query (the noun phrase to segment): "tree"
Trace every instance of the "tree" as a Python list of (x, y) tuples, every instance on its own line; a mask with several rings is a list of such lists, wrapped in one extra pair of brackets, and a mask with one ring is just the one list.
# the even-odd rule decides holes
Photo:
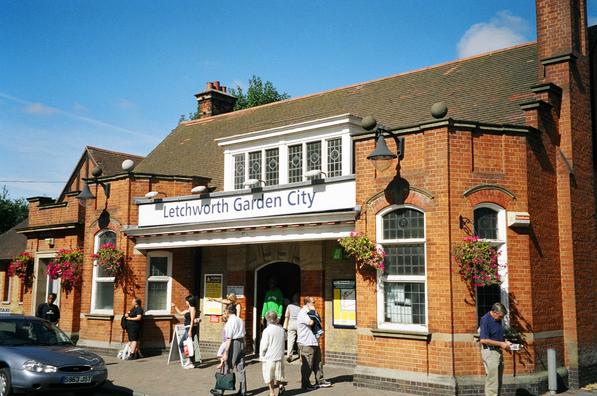
[[(264, 84), (260, 77), (253, 75), (249, 80), (249, 85), (246, 94), (240, 86), (230, 89), (229, 93), (237, 98), (234, 109), (234, 111), (248, 108), (291, 98), (287, 93), (279, 93), (271, 81), (266, 81)], [(180, 115), (178, 122), (180, 123), (188, 120), (192, 120), (201, 118), (200, 111), (188, 113), (188, 118), (183, 114)]]
[(249, 108), (290, 98), (290, 96), (286, 93), (279, 93), (278, 91), (270, 81), (263, 82), (261, 78), (254, 75), (249, 79), (249, 86), (245, 94), (240, 86), (237, 85), (236, 89), (231, 89), (230, 93), (238, 98), (237, 99), (234, 110), (237, 110)]
[(8, 197), (8, 192), (5, 185), (0, 192), (0, 234), (5, 232), (28, 217), (28, 206), (27, 201), (23, 198), (13, 200)]

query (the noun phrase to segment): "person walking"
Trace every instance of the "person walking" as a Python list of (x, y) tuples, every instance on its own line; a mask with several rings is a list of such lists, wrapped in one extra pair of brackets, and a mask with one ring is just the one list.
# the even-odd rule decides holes
[(125, 314), (126, 321), (126, 330), (128, 335), (130, 355), (129, 354), (128, 360), (138, 359), (140, 356), (140, 348), (139, 344), (142, 327), (143, 310), (141, 306), (141, 299), (135, 297), (132, 301), (133, 306), (129, 312)]
[[(179, 350), (184, 357), (184, 343), (187, 338), (192, 340), (196, 333), (196, 321), (197, 317), (196, 300), (194, 296), (188, 295), (185, 299), (186, 308), (181, 312), (173, 302), (172, 306), (176, 311), (178, 315), (183, 315), (185, 331), (179, 342)], [(183, 368), (188, 369), (196, 368), (193, 362), (193, 356), (197, 353), (195, 352), (192, 356), (187, 356)]]
[(292, 360), (294, 345), (296, 341), (297, 337), (297, 317), (299, 312), (301, 308), (299, 305), (299, 296), (296, 292), (292, 297), (292, 302), (287, 305), (285, 315), (284, 324), (284, 328), (287, 332), (287, 346), (286, 359), (289, 364)]
[(262, 372), (265, 383), (269, 386), (269, 396), (275, 396), (275, 389), (279, 388), (278, 395), (281, 395), (285, 389), (282, 382), (284, 379), (284, 366), (283, 362), (284, 352), (284, 340), (285, 332), (283, 328), (279, 325), (279, 321), (277, 315), (273, 310), (266, 314), (267, 326), (262, 335), (259, 354), (262, 365)]
[[(227, 312), (228, 316), (224, 330), (226, 340), (223, 353), (222, 358), (226, 363), (227, 370), (231, 370), (236, 369), (240, 388), (236, 395), (241, 396), (246, 396), (247, 389), (244, 356), (245, 356), (245, 335), (246, 335), (244, 322), (236, 314), (236, 307), (233, 303), (227, 306)], [(210, 393), (214, 395), (222, 395), (223, 391), (211, 388)]]
[[(319, 344), (319, 340), (314, 333), (312, 329), (314, 322), (309, 315), (310, 311), (316, 311), (314, 303), (315, 301), (313, 297), (307, 296), (304, 300), (304, 305), (299, 312), (297, 316), (297, 324), (298, 342), (301, 359), (301, 384), (302, 390), (307, 391), (317, 389), (317, 387), (330, 387), (331, 383), (324, 379), (324, 375), (321, 356), (321, 350)], [(311, 385), (310, 380), (311, 372), (315, 377), (315, 386)]]
[(501, 321), (507, 313), (505, 306), (497, 301), (492, 305), (491, 310), (482, 317), (480, 323), (480, 332), (481, 354), (482, 359), (486, 373), (485, 386), (485, 396), (500, 396), (503, 373), (503, 350), (509, 350), (511, 343), (505, 339), (504, 332)]
[(55, 325), (58, 325), (60, 318), (60, 311), (58, 306), (54, 303), (57, 297), (56, 293), (49, 293), (47, 297), (47, 302), (41, 303), (38, 306), (36, 310), (36, 317), (42, 318), (47, 320)]
[(282, 292), (277, 286), (277, 280), (274, 278), (270, 278), (268, 282), (269, 288), (266, 292), (262, 309), (261, 317), (263, 326), (267, 324), (265, 320), (265, 316), (267, 312), (272, 311), (276, 312), (278, 318), (282, 318), (282, 313), (284, 300)]

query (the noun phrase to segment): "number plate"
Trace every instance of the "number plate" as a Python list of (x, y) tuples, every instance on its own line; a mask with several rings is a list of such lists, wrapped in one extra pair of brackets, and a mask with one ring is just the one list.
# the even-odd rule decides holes
[(80, 384), (91, 383), (92, 381), (92, 376), (64, 376), (62, 382), (65, 384)]

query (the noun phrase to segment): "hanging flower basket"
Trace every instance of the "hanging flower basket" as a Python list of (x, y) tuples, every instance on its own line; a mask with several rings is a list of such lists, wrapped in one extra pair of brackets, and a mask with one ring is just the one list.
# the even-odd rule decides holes
[(374, 243), (368, 237), (361, 233), (351, 232), (349, 236), (338, 239), (339, 244), (343, 247), (347, 254), (354, 258), (358, 269), (360, 270), (367, 266), (368, 266), (380, 271), (384, 271), (384, 259), (386, 255), (385, 251)]
[(118, 279), (122, 278), (126, 270), (126, 257), (124, 252), (116, 247), (113, 243), (108, 243), (101, 245), (96, 254), (93, 254), (92, 257), (95, 261), (95, 265), (99, 266), (105, 273)]
[(454, 257), (458, 266), (458, 271), (465, 282), (469, 283), (473, 286), (487, 286), (501, 283), (499, 272), (500, 265), (498, 261), (499, 254), (488, 242), (480, 240), (477, 236), (469, 236), (464, 238), (464, 242), (454, 248)]
[(67, 294), (75, 288), (80, 289), (82, 282), (82, 272), (83, 254), (81, 250), (77, 249), (60, 249), (54, 259), (48, 264), (47, 271), (47, 275), (52, 279), (61, 279), (61, 287)]
[(34, 258), (32, 254), (28, 252), (22, 252), (22, 253), (14, 257), (9, 266), (8, 271), (8, 276), (16, 276), (20, 279), (23, 284), (26, 291), (32, 288), (33, 280), (34, 277), (33, 272), (33, 268)]

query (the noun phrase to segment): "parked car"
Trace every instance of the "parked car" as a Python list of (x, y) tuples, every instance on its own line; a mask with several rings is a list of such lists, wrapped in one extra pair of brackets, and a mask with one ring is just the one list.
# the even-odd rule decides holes
[(45, 320), (34, 317), (8, 314), (0, 314), (0, 396), (7, 396), (15, 392), (73, 392), (83, 395), (90, 395), (107, 380), (107, 370), (104, 360), (98, 355), (75, 346), (68, 336), (56, 326)]

